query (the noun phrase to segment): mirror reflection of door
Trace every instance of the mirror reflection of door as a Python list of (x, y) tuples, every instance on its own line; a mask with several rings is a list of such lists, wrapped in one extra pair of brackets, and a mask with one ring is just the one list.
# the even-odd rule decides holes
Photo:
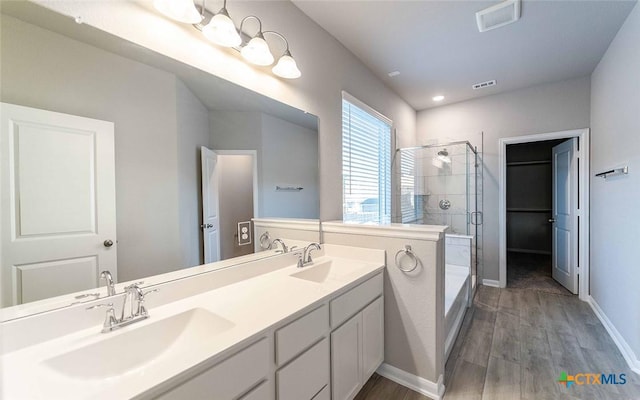
[[(257, 168), (256, 151), (250, 150), (213, 150), (201, 147), (203, 185), (202, 189), (204, 258), (205, 263), (246, 255), (253, 252), (253, 241), (246, 237), (242, 241), (239, 223), (250, 222), (255, 215), (255, 206), (257, 206)], [(252, 229), (248, 229), (246, 235), (252, 235)]]
[(0, 115), (1, 122), (0, 153), (2, 186), (1, 201), (1, 252), (2, 306), (15, 305), (97, 287), (100, 270), (108, 270), (117, 279), (114, 148), (114, 123), (2, 103)]

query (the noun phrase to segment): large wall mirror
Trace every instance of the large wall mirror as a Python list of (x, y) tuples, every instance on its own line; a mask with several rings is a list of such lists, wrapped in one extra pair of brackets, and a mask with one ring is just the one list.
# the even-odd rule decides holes
[(3, 307), (20, 305), (100, 286), (100, 271), (109, 269), (119, 282), (137, 280), (213, 261), (247, 257), (256, 251), (256, 237), (238, 238), (239, 224), (257, 218), (315, 219), (319, 218), (318, 127), (317, 117), (251, 91), (28, 2), (3, 2), (1, 26), (1, 71), (2, 133), (0, 155), (1, 211), (0, 251)]

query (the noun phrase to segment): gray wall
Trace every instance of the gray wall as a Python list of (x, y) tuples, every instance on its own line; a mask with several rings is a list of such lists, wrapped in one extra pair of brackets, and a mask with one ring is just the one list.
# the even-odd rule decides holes
[(217, 167), (219, 172), (219, 195), (220, 234), (221, 260), (253, 253), (253, 244), (238, 246), (237, 234), (237, 222), (250, 221), (253, 216), (253, 157), (249, 155), (223, 155), (218, 157)]
[[(318, 136), (317, 132), (269, 115), (262, 114), (262, 161), (261, 204), (260, 217), (282, 217), (315, 219), (319, 218), (319, 197), (318, 182), (319, 178), (318, 157)], [(286, 191), (275, 192), (275, 185), (299, 185), (305, 189), (298, 192)]]
[[(194, 236), (194, 227), (180, 227), (180, 221), (193, 224), (195, 220), (191, 211), (185, 211), (180, 207), (193, 207), (198, 192), (188, 192), (198, 177), (190, 175), (195, 166), (196, 154), (191, 141), (197, 142), (197, 123), (185, 123), (186, 110), (192, 111), (196, 101), (172, 74), (144, 65), (9, 17), (3, 16), (1, 25), (2, 43), (0, 99), (4, 102), (114, 122), (115, 128), (117, 233), (118, 245), (118, 280), (124, 281), (171, 271), (197, 259), (199, 255), (185, 252), (181, 244), (190, 242)], [(184, 216), (194, 219), (190, 222), (183, 220)], [(186, 177), (188, 181), (180, 181), (179, 176)], [(177, 131), (178, 124), (186, 128)]]
[(179, 266), (184, 267), (199, 265), (203, 263), (203, 242), (201, 225), (202, 221), (202, 212), (201, 157), (200, 146), (209, 146), (209, 111), (191, 91), (180, 80), (176, 78), (176, 106), (177, 124), (176, 131), (178, 163), (178, 194), (179, 208), (180, 246), (181, 257)]
[[(640, 234), (640, 211), (637, 204), (640, 197), (640, 24), (640, 6), (636, 5), (592, 75), (591, 110), (592, 143), (591, 150), (592, 161), (591, 170), (591, 272), (590, 287), (592, 296), (634, 352), (636, 367), (640, 368), (640, 293), (638, 287), (640, 280), (638, 249)], [(593, 174), (624, 165), (629, 165), (629, 176), (605, 179), (593, 177)]]
[[(258, 159), (258, 217), (305, 218), (319, 218), (319, 191), (318, 144), (319, 140), (317, 132), (270, 115), (258, 112), (221, 111), (215, 110), (210, 113), (210, 146), (212, 150), (256, 150)], [(305, 188), (299, 192), (275, 192), (276, 184), (299, 184)]]
[(472, 144), (481, 147), (479, 132), (484, 132), (483, 161), (483, 197), (484, 227), (483, 257), (484, 271), (478, 271), (482, 279), (499, 280), (498, 182), (498, 142), (500, 138), (558, 131), (588, 127), (590, 123), (590, 77), (585, 77), (551, 84), (546, 84), (421, 111), (417, 115), (417, 145), (430, 144), (435, 141), (470, 140)]

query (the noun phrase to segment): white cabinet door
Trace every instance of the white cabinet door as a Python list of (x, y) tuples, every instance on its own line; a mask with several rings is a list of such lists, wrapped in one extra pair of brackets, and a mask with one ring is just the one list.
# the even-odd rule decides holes
[(366, 382), (384, 360), (384, 302), (382, 296), (368, 306), (362, 311), (362, 360), (363, 364), (362, 369), (363, 373), (362, 382)]
[(361, 386), (362, 373), (361, 366), (361, 314), (358, 314), (343, 325), (331, 333), (331, 356), (332, 400), (350, 400), (354, 398)]
[(15, 105), (0, 103), (0, 110), (0, 277), (2, 297), (1, 306), (10, 306), (96, 287), (100, 270), (109, 270), (117, 280), (115, 174), (114, 147), (114, 123)]

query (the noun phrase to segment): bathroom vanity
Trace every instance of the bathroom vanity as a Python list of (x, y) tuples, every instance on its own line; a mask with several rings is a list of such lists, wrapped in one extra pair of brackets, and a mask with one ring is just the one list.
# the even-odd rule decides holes
[[(7, 352), (3, 345), (2, 364), (9, 367), (2, 370), (2, 398), (57, 399), (116, 399), (139, 398), (181, 399), (190, 398), (241, 399), (352, 399), (384, 359), (383, 287), (384, 251), (327, 245), (315, 255), (313, 262), (302, 268), (297, 267), (298, 252), (157, 285), (158, 293), (149, 293), (147, 304), (150, 318), (109, 333), (101, 333), (101, 319), (106, 308), (86, 310), (87, 304), (3, 323), (3, 341), (10, 342), (27, 327), (46, 331), (50, 322), (69, 326), (65, 334), (55, 337), (41, 337)], [(222, 273), (238, 275), (236, 280), (208, 291), (202, 291), (201, 282)], [(74, 318), (86, 318), (90, 315), (92, 325), (76, 330)], [(114, 303), (117, 311), (120, 305), (108, 297), (92, 304)], [(248, 278), (255, 270), (264, 272)]]

